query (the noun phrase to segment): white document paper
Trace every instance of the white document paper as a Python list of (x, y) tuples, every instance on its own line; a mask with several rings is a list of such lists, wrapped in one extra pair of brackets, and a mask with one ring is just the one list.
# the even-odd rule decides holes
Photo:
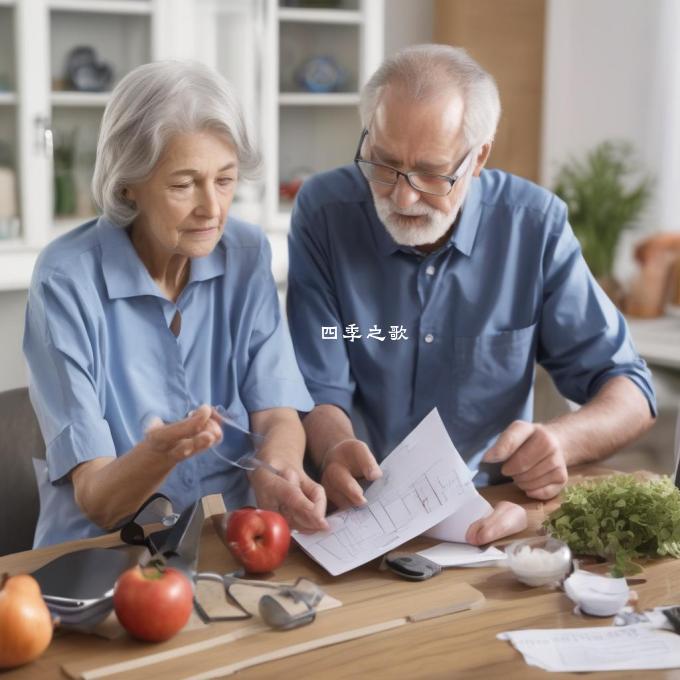
[(470, 492), (465, 503), (458, 508), (457, 511), (427, 531), (425, 536), (439, 540), (458, 543), (465, 543), (465, 536), (470, 525), (477, 520), (490, 514), (493, 510), (492, 506), (473, 487), (474, 493)]
[(417, 554), (421, 555), (443, 567), (463, 566), (467, 565), (478, 564), (493, 561), (503, 560), (507, 558), (506, 554), (502, 551), (492, 546), (486, 549), (482, 549), (476, 546), (460, 543), (450, 543), (449, 542), (439, 544), (430, 548), (420, 551)]
[(576, 672), (659, 669), (680, 667), (680, 636), (673, 632), (658, 630), (643, 624), (621, 627), (592, 627), (588, 628), (517, 630), (499, 634), (497, 639), (508, 640), (524, 657), (526, 663), (553, 672)]
[(307, 553), (333, 575), (344, 573), (386, 553), (427, 530), (469, 504), (478, 494), (471, 480), (472, 474), (451, 441), (436, 408), (380, 463), (384, 475), (365, 490), (367, 505), (334, 513), (327, 518), (330, 526), (329, 530), (312, 534), (293, 533), (294, 539)]

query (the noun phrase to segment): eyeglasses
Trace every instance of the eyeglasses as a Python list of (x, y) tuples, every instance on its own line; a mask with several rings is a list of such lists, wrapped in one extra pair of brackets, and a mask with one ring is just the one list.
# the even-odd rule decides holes
[(411, 187), (419, 192), (439, 196), (445, 196), (450, 193), (455, 183), (467, 169), (473, 156), (473, 148), (469, 151), (453, 175), (444, 175), (422, 172), (403, 172), (388, 165), (378, 163), (361, 158), (361, 148), (368, 133), (368, 129), (363, 129), (355, 155), (354, 161), (366, 179), (370, 182), (393, 186), (397, 184), (399, 177), (403, 176)]
[[(250, 472), (263, 468), (276, 475), (282, 477), (282, 473), (270, 464), (256, 457), (264, 441), (264, 437), (241, 426), (229, 414), (223, 406), (218, 405), (213, 407), (212, 417), (218, 421), (222, 428), (223, 437), (220, 444), (208, 449), (215, 455), (229, 465)], [(154, 412), (147, 412), (140, 421), (140, 425), (143, 435), (156, 424), (163, 424), (162, 420)], [(189, 417), (193, 411), (185, 415)], [(197, 404), (194, 408), (198, 408)]]

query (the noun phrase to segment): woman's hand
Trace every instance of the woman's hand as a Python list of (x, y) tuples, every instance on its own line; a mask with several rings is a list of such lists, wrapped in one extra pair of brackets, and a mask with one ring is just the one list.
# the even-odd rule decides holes
[(283, 468), (279, 477), (266, 469), (257, 469), (250, 478), (259, 508), (277, 511), (285, 517), (290, 527), (305, 532), (311, 532), (328, 529), (328, 524), (325, 519), (326, 507), (326, 496), (322, 486), (313, 481), (303, 470), (290, 466)]
[(250, 481), (256, 496), (258, 507), (277, 511), (285, 517), (292, 529), (309, 532), (328, 529), (328, 525), (325, 519), (326, 505), (326, 496), (323, 487), (312, 480), (303, 470), (303, 454), (305, 447), (305, 435), (297, 412), (289, 408), (273, 408), (251, 413), (251, 423), (253, 430), (264, 437), (264, 441), (258, 453), (258, 457), (280, 471), (280, 476), (268, 470), (260, 468), (250, 475)]
[(126, 454), (118, 457), (105, 456), (86, 461), (73, 469), (70, 476), (74, 487), (75, 500), (81, 510), (92, 522), (105, 529), (111, 529), (124, 519), (132, 516), (149, 496), (154, 493), (172, 471), (176, 464), (208, 448), (221, 441), (222, 433), (220, 426), (211, 418), (212, 408), (205, 405), (198, 408), (191, 416), (175, 423), (165, 424), (159, 419), (149, 425), (144, 439)]
[(473, 545), (483, 545), (524, 530), (527, 526), (527, 514), (525, 509), (517, 504), (506, 501), (501, 501), (496, 505), (491, 514), (472, 523), (468, 529), (465, 538), (467, 542)]
[(180, 462), (213, 446), (222, 440), (222, 430), (218, 422), (214, 419), (212, 407), (203, 404), (185, 419), (169, 424), (165, 424), (159, 419), (152, 422), (146, 431), (143, 445), (163, 456), (169, 461), (176, 463)]

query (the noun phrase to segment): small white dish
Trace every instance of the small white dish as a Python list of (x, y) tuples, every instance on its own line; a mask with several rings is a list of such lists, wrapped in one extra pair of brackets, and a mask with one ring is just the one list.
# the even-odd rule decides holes
[(582, 612), (595, 616), (605, 617), (615, 615), (628, 601), (630, 597), (630, 591), (625, 578), (615, 578), (600, 575), (581, 570), (577, 570), (564, 581), (564, 590), (568, 597), (576, 604)]

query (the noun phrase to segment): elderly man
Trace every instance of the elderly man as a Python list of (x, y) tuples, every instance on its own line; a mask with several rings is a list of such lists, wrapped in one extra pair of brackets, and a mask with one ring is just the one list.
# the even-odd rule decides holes
[[(472, 469), (481, 468), (475, 482), (483, 486), (511, 477), (528, 496), (543, 500), (556, 496), (567, 480), (567, 466), (603, 458), (652, 426), (656, 403), (648, 369), (633, 347), (625, 321), (591, 276), (569, 225), (565, 203), (543, 188), (499, 170), (484, 170), (501, 111), (496, 83), (464, 50), (440, 45), (421, 45), (405, 49), (384, 62), (363, 89), (361, 99), (362, 131), (353, 164), (308, 179), (299, 193), (291, 221), (288, 313), (298, 361), (316, 406), (304, 419), (310, 453), (320, 469), (328, 498), (338, 506), (357, 505), (364, 501), (358, 478), (374, 479), (381, 474), (377, 464), (435, 405), (459, 451)], [(532, 424), (532, 398), (535, 361), (547, 369), (562, 394), (584, 407), (545, 424)], [(513, 528), (493, 518), (474, 527), (470, 541), (483, 543)]]

